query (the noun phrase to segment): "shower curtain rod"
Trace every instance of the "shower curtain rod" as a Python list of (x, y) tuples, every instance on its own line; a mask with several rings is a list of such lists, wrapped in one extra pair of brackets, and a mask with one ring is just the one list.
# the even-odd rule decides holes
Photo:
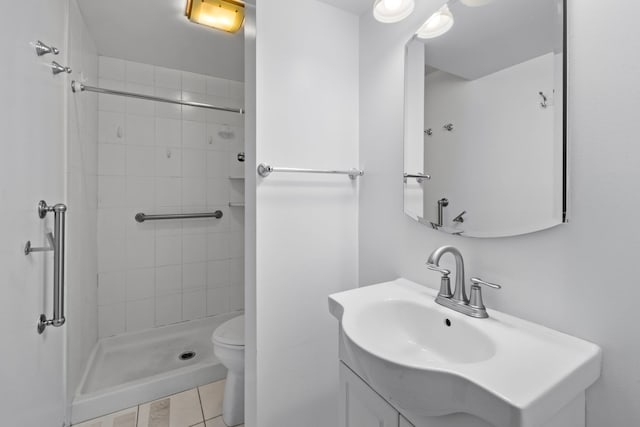
[(107, 89), (85, 85), (75, 80), (71, 82), (71, 88), (74, 93), (80, 91), (80, 92), (85, 91), (106, 94), (123, 96), (147, 100), (195, 107), (228, 112), (241, 114), (245, 114), (243, 108), (235, 108), (225, 107), (190, 101), (184, 101), (167, 98), (153, 96), (141, 94), (122, 91)]

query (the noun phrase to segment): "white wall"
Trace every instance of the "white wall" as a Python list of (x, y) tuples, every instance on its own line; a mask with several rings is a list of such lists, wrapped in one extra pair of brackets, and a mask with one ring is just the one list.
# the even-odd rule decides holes
[[(338, 375), (337, 325), (328, 312), (327, 295), (357, 286), (357, 193), (359, 184), (343, 176), (286, 174), (275, 173), (267, 178), (258, 178), (256, 206), (256, 265), (257, 367), (256, 384), (257, 408), (249, 408), (248, 427), (324, 427), (337, 425)], [(268, 162), (275, 166), (310, 168), (358, 168), (358, 18), (315, 0), (273, 0), (265, 7), (259, 3), (257, 10), (257, 154), (251, 175), (259, 162)]]
[(31, 43), (39, 39), (59, 48), (62, 52), (54, 59), (65, 65), (68, 56), (66, 30), (68, 1), (64, 0), (37, 0), (26, 2), (3, 2), (0, 6), (0, 48), (3, 53), (3, 65), (0, 69), (0, 129), (2, 133), (2, 154), (0, 158), (0, 201), (3, 207), (0, 224), (1, 243), (0, 248), (0, 335), (2, 339), (2, 354), (0, 358), (0, 410), (3, 425), (32, 427), (45, 426), (61, 426), (64, 420), (65, 388), (65, 339), (69, 323), (58, 328), (50, 327), (40, 336), (35, 329), (40, 313), (52, 314), (52, 281), (53, 255), (49, 253), (35, 253), (25, 257), (24, 246), (28, 239), (36, 246), (44, 245), (46, 232), (53, 231), (53, 214), (42, 220), (38, 218), (36, 207), (41, 198), (51, 204), (65, 202), (64, 180), (65, 150), (65, 105), (68, 87), (68, 76), (63, 74), (54, 77), (49, 66), (53, 56), (37, 57)]
[[(244, 149), (243, 118), (240, 114), (99, 94), (98, 257), (99, 281), (99, 333), (101, 337), (239, 310), (243, 309), (243, 241), (243, 208), (229, 208), (228, 201), (243, 201), (244, 181), (228, 177), (244, 177), (244, 164), (237, 160), (237, 154)], [(243, 107), (244, 83), (101, 56), (99, 66), (100, 86), (115, 89), (232, 107)], [(136, 213), (179, 213), (200, 212), (220, 209), (223, 213), (223, 219), (194, 219), (138, 223), (133, 220)], [(224, 139), (218, 132), (231, 131), (233, 136)]]
[[(415, 5), (417, 13), (403, 24), (388, 26), (374, 22), (367, 14), (361, 19), (360, 98), (360, 157), (368, 172), (360, 187), (359, 263), (360, 285), (367, 285), (400, 276), (437, 287), (438, 277), (425, 269), (424, 263), (432, 250), (444, 244), (452, 244), (460, 248), (465, 256), (468, 273), (504, 285), (501, 291), (484, 293), (488, 306), (594, 342), (604, 347), (603, 377), (587, 392), (587, 418), (589, 427), (640, 425), (640, 409), (637, 404), (640, 396), (640, 343), (637, 339), (635, 314), (640, 296), (636, 267), (640, 244), (640, 228), (632, 215), (640, 206), (637, 195), (640, 172), (638, 168), (637, 113), (640, 109), (640, 87), (637, 81), (640, 59), (635, 53), (640, 47), (640, 40), (633, 36), (640, 5), (631, 1), (616, 4), (616, 20), (602, 20), (610, 11), (610, 5), (602, 2), (568, 2), (569, 158), (571, 184), (571, 222), (546, 231), (518, 237), (480, 240), (456, 237), (436, 232), (418, 224), (402, 213), (402, 128), (404, 43), (423, 17), (436, 10), (441, 2), (426, 0)], [(600, 31), (593, 31), (593, 22), (600, 22)]]
[[(70, 403), (74, 394), (93, 346), (97, 339), (97, 230), (98, 114), (98, 98), (96, 94), (87, 93), (72, 95), (67, 88), (69, 97), (67, 108), (67, 156), (66, 179), (68, 211), (67, 236), (68, 268), (67, 273), (67, 312), (68, 322), (67, 397)], [(95, 45), (85, 25), (75, 0), (71, 0), (69, 4), (68, 35), (68, 61), (73, 70), (72, 79), (80, 79), (84, 78), (94, 82), (98, 79), (98, 57)]]

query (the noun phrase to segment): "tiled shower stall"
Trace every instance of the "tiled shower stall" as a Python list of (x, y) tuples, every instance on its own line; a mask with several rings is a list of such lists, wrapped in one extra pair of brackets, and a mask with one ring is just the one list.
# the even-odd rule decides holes
[[(112, 95), (99, 94), (98, 103), (98, 278), (99, 338), (236, 311), (243, 309), (243, 217), (244, 163), (239, 160), (244, 150), (243, 117), (237, 114)], [(108, 57), (99, 57), (99, 87), (238, 108), (243, 107), (244, 83)], [(134, 220), (135, 213), (143, 212), (147, 214), (200, 212), (222, 210), (223, 218), (173, 220), (139, 223)]]

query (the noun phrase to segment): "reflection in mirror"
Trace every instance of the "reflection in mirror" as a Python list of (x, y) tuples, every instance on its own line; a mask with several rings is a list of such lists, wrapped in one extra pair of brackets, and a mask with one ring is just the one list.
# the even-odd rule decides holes
[(476, 237), (495, 237), (523, 234), (555, 226), (566, 220), (566, 174), (564, 0), (495, 0), (491, 1), (451, 0), (432, 16), (406, 45), (405, 80), (405, 130), (404, 209), (409, 216), (430, 227), (452, 233)]

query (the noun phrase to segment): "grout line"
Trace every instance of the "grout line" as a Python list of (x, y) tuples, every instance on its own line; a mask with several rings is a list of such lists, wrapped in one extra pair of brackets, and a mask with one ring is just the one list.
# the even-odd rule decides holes
[(199, 387), (196, 387), (196, 388), (198, 395), (202, 417), (203, 422), (205, 425), (205, 427), (206, 427), (206, 421), (204, 413), (203, 405), (202, 400), (200, 393)]

